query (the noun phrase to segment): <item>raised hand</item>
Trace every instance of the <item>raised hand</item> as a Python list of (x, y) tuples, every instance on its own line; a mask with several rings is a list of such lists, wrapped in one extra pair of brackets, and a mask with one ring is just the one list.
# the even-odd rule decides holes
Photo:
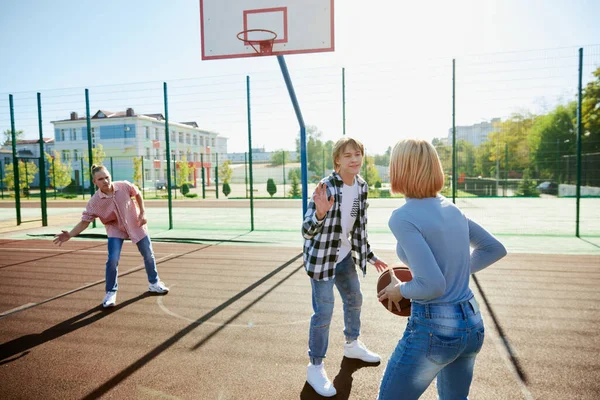
[(386, 263), (381, 260), (377, 260), (373, 265), (374, 265), (377, 271), (378, 272), (380, 273), (385, 270), (388, 266)]
[(392, 306), (395, 305), (398, 311), (401, 311), (400, 302), (403, 298), (400, 291), (400, 287), (401, 282), (395, 275), (392, 268), (390, 268), (389, 271), (391, 281), (389, 285), (378, 293), (378, 300), (381, 302), (386, 299), (388, 299), (388, 310), (392, 312)]
[(330, 196), (328, 200), (327, 195), (327, 188), (325, 184), (321, 182), (318, 185), (313, 195), (313, 200), (315, 204), (316, 208), (316, 214), (318, 219), (322, 220), (334, 204), (334, 197)]

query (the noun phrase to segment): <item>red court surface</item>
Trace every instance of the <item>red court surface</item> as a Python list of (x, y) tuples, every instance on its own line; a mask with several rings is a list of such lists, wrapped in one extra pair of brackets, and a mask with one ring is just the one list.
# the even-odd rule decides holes
[[(172, 289), (167, 296), (150, 295), (142, 261), (136, 247), (126, 241), (121, 259), (117, 308), (102, 310), (106, 241), (71, 241), (58, 248), (49, 240), (4, 240), (0, 241), (0, 392), (5, 399), (312, 399), (319, 398), (305, 382), (309, 318), (312, 312), (310, 284), (302, 266), (301, 248), (207, 244), (154, 243), (160, 277)], [(600, 394), (600, 289), (600, 257), (594, 256), (526, 255), (509, 255), (496, 265), (478, 274), (471, 286), (480, 302), (486, 323), (486, 341), (477, 361), (470, 399), (597, 399)], [(338, 295), (330, 335), (327, 370), (338, 390), (337, 399), (375, 399), (386, 362), (405, 328), (406, 319), (389, 313), (376, 301), (375, 286), (378, 274), (372, 266), (361, 283), (364, 296), (361, 340), (384, 358), (379, 366), (369, 366), (343, 358), (343, 315)], [(393, 251), (377, 252), (384, 261), (397, 262)], [(433, 384), (422, 399), (437, 399)]]

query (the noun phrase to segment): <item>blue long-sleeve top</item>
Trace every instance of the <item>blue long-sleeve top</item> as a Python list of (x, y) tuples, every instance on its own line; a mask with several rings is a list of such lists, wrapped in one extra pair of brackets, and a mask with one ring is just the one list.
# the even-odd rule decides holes
[(442, 196), (421, 199), (407, 198), (404, 205), (393, 211), (388, 224), (397, 241), (397, 254), (400, 260), (409, 267), (413, 276), (412, 280), (401, 284), (400, 289), (402, 296), (420, 303), (451, 303), (469, 300), (473, 295), (469, 287), (470, 275), (483, 269), (497, 261), (507, 254), (505, 247), (492, 235), (479, 225), (466, 217), (459, 208)]

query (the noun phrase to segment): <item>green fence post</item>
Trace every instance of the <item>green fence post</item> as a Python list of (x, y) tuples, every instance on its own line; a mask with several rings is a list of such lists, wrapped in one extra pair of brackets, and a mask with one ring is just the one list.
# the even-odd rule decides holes
[(167, 171), (167, 191), (168, 203), (169, 225), (169, 229), (173, 229), (172, 210), (171, 178), (171, 170), (170, 159), (171, 161), (170, 144), (168, 108), (167, 83), (163, 82), (164, 107), (165, 113), (165, 129), (166, 153)]
[(452, 61), (452, 182), (451, 180), (452, 188), (452, 199), (453, 203), (456, 203), (457, 170), (456, 161), (457, 163), (456, 144), (456, 136), (455, 113), (456, 100), (455, 85), (456, 80), (455, 75), (456, 69), (455, 62), (455, 58)]
[(215, 184), (215, 191), (216, 199), (220, 198), (219, 197), (219, 170), (218, 172), (219, 164), (219, 160), (218, 153), (215, 153), (215, 163), (214, 174), (215, 180), (214, 178)]
[(144, 181), (145, 183), (144, 165), (144, 157), (142, 156), (140, 156), (141, 161), (141, 165), (142, 183), (142, 198), (145, 199), (145, 188)]
[[(91, 170), (94, 163), (93, 154), (92, 132), (91, 123), (90, 107), (89, 96), (89, 91), (86, 87), (85, 92), (86, 114), (87, 143), (88, 141), (88, 170), (90, 186), (90, 197), (94, 195), (94, 188), (92, 172)], [(83, 157), (81, 160), (82, 191), (84, 193), (84, 178)], [(96, 229), (96, 219), (94, 219), (92, 223), (92, 227)], [(85, 200), (85, 193), (83, 197)]]
[(14, 110), (13, 95), (9, 93), (9, 105), (10, 109), (11, 129), (12, 152), (13, 160), (13, 183), (15, 195), (15, 207), (16, 211), (17, 225), (22, 224), (21, 213), (20, 190), (19, 173), (17, 153), (16, 146), (16, 136), (14, 114)]
[(253, 193), (253, 181), (252, 158), (252, 145), (251, 138), (252, 140), (251, 127), (251, 120), (250, 85), (250, 77), (248, 76), (246, 77), (247, 97), (247, 116), (248, 136), (249, 158), (249, 167), (250, 201), (250, 209), (251, 227), (251, 231), (255, 230), (254, 229), (254, 215), (253, 202), (254, 198)]
[(581, 187), (581, 176), (582, 162), (581, 164), (582, 140), (582, 79), (583, 57), (583, 48), (579, 48), (578, 86), (577, 120), (577, 167), (576, 200), (576, 237), (580, 238), (580, 209)]
[(113, 158), (111, 155), (110, 160), (110, 170), (111, 178), (112, 176), (114, 180), (113, 164)]
[(42, 123), (41, 100), (41, 95), (38, 91), (37, 96), (38, 113), (39, 135), (40, 146), (39, 169), (40, 196), (41, 204), (42, 226), (48, 226), (47, 213), (46, 185), (46, 175), (45, 164), (43, 132)]
[(244, 163), (245, 181), (245, 197), (247, 200), (248, 196), (248, 180), (247, 161), (247, 152), (244, 152)]
[(205, 171), (203, 157), (204, 153), (200, 153), (201, 161), (201, 176), (202, 194), (202, 198), (205, 199)]

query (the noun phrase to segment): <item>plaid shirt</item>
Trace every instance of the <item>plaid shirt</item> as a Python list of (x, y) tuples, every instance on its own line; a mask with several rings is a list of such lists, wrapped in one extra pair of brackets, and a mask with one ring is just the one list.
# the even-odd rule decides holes
[(104, 194), (101, 190), (97, 190), (96, 192), (88, 202), (85, 210), (82, 215), (81, 220), (91, 222), (97, 217), (104, 224), (109, 238), (119, 238), (126, 239), (130, 238), (133, 243), (137, 243), (147, 236), (147, 228), (145, 224), (140, 228), (138, 218), (138, 210), (132, 197), (140, 194), (139, 190), (132, 184), (127, 181), (118, 181), (113, 183), (114, 191), (111, 195)]
[[(335, 267), (338, 261), (337, 257), (341, 244), (342, 227), (341, 222), (341, 208), (343, 181), (338, 173), (334, 172), (320, 182), (326, 184), (327, 197), (334, 196), (334, 203), (323, 220), (319, 221), (316, 215), (316, 207), (312, 196), (302, 226), (302, 233), (305, 240), (303, 252), (305, 269), (308, 275), (315, 280), (329, 280), (335, 278)], [(366, 262), (376, 263), (377, 258), (371, 250), (368, 242), (366, 229), (367, 221), (366, 209), (368, 193), (368, 187), (365, 181), (357, 174), (357, 179), (359, 195), (359, 211), (351, 234), (352, 254), (355, 264), (359, 265), (363, 272), (363, 277), (366, 273)]]

